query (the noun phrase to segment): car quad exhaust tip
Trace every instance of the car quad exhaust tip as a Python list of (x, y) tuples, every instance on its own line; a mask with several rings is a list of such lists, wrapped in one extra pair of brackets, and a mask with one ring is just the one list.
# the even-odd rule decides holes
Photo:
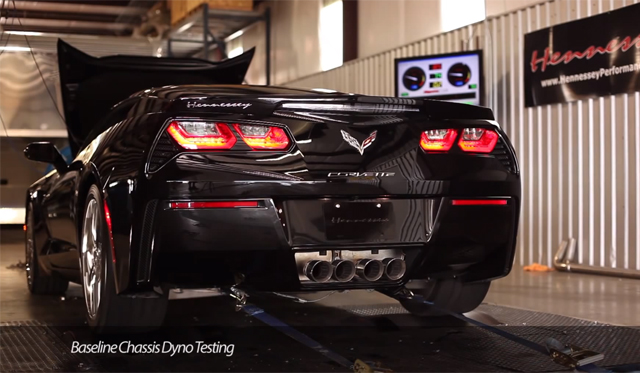
[(347, 284), (353, 283), (356, 287), (394, 282), (398, 282), (406, 276), (408, 263), (404, 260), (404, 254), (401, 250), (393, 249), (370, 250), (366, 249), (356, 250), (345, 250), (331, 250), (311, 251), (301, 250), (295, 252), (297, 275), (301, 285), (317, 289), (313, 284), (333, 285), (342, 287)]
[(323, 283), (329, 281), (333, 275), (334, 270), (332, 264), (327, 261), (317, 260), (312, 260), (305, 265), (304, 269), (304, 273), (310, 280), (314, 282)]
[(336, 260), (332, 263), (333, 269), (333, 279), (339, 282), (348, 282), (352, 280), (356, 274), (356, 265), (352, 261), (346, 260)]
[(401, 279), (404, 275), (406, 271), (406, 263), (404, 260), (396, 258), (387, 258), (383, 260), (384, 268), (384, 277), (389, 280), (394, 281)]
[(380, 260), (372, 259), (362, 259), (357, 262), (356, 268), (356, 272), (358, 276), (362, 279), (367, 281), (372, 282), (379, 280), (384, 274), (384, 264)]

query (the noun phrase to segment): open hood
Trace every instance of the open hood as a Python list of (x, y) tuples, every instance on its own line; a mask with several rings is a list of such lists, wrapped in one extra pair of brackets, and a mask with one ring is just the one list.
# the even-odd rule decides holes
[(196, 84), (242, 84), (254, 53), (252, 49), (235, 58), (219, 62), (212, 62), (200, 59), (180, 58), (162, 58), (138, 56), (111, 56), (96, 58), (86, 54), (63, 41), (58, 39), (58, 58), (64, 111), (71, 150), (75, 155), (92, 129), (96, 127), (114, 105), (135, 93), (146, 89), (171, 85)]

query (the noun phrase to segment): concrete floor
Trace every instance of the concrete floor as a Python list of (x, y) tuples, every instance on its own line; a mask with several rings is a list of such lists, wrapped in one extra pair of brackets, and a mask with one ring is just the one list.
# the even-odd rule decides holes
[[(494, 282), (485, 302), (490, 304), (556, 314), (615, 325), (640, 326), (640, 313), (637, 308), (640, 303), (640, 281), (607, 277), (556, 272), (546, 273), (533, 273), (523, 272), (521, 268), (514, 268), (511, 274), (505, 278)], [(20, 261), (24, 262), (23, 232), (18, 228), (3, 228), (0, 232), (0, 322), (35, 320), (58, 323), (65, 322), (75, 324), (84, 319), (83, 303), (77, 300), (83, 295), (78, 285), (71, 285), (66, 297), (42, 297), (30, 296), (27, 289), (24, 270), (10, 267)], [(376, 292), (355, 291), (336, 295), (318, 303), (323, 306), (346, 305), (392, 304), (397, 302)], [(304, 297), (316, 298), (321, 295), (313, 294)]]

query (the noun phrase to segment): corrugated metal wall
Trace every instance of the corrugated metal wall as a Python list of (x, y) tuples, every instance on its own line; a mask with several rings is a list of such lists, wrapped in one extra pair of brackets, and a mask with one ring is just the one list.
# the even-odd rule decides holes
[(339, 68), (290, 82), (285, 85), (299, 87), (320, 87), (349, 92), (388, 96), (394, 96), (393, 77), (394, 58), (462, 51), (481, 48), (485, 51), (485, 75), (487, 102), (510, 137), (518, 153), (523, 176), (523, 205), (516, 263), (522, 265), (539, 262), (549, 265), (560, 241), (574, 237), (578, 243), (576, 260), (584, 264), (640, 270), (640, 200), (636, 195), (640, 185), (640, 93), (627, 94), (525, 109), (523, 91), (523, 34), (542, 28), (630, 5), (638, 0), (557, 0), (546, 2), (447, 33), (439, 35), (369, 57), (348, 63)]

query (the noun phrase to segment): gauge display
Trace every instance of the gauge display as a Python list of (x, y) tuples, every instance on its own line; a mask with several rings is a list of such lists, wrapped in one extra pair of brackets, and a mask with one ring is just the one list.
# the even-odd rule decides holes
[(411, 91), (416, 91), (423, 87), (426, 81), (426, 74), (421, 68), (417, 67), (410, 67), (404, 74), (402, 79), (404, 87)]
[(483, 59), (481, 50), (435, 55), (400, 58), (395, 59), (395, 87), (396, 97), (415, 98), (427, 98), (433, 100), (440, 100), (459, 103), (470, 103), (476, 105), (483, 105), (483, 81), (482, 77), (483, 67)]
[(447, 73), (447, 77), (450, 83), (454, 86), (459, 87), (463, 86), (468, 83), (471, 78), (471, 69), (466, 64), (462, 63), (457, 63), (450, 67)]

